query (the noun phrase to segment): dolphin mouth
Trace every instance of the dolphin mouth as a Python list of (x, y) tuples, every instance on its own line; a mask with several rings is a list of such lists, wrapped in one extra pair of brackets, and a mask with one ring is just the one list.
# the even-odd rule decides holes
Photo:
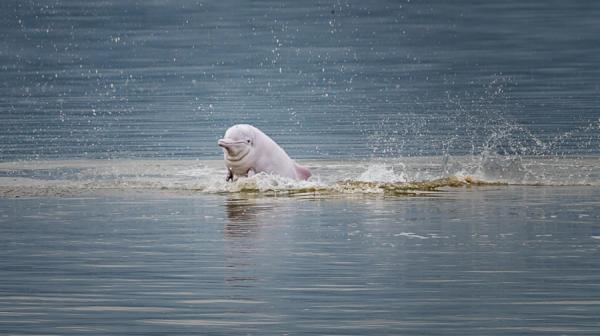
[(238, 141), (225, 139), (219, 139), (217, 143), (218, 145), (219, 146), (227, 149), (228, 148), (233, 146), (237, 144), (245, 144), (246, 142), (242, 140)]

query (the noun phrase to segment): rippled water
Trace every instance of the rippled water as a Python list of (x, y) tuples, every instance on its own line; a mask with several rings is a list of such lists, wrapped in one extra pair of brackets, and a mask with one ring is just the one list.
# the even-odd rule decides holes
[[(600, 98), (599, 29), (600, 3), (545, 1), (476, 2), (472, 1), (281, 2), (277, 1), (97, 1), (0, 1), (0, 335), (278, 334), (392, 335), (596, 335), (600, 329), (600, 267), (597, 256), (600, 248)], [(271, 135), (289, 154), (314, 172), (310, 180), (300, 182), (262, 173), (227, 184), (218, 138), (234, 123), (252, 123)]]
[(324, 197), (279, 198), (236, 195), (157, 197), (149, 195), (73, 198), (0, 199), (1, 266), (0, 330), (6, 334), (138, 334), (159, 333), (208, 334), (337, 334), (564, 335), (593, 335), (598, 331), (600, 226), (599, 190), (591, 187), (518, 187), (514, 186), (454, 191), (431, 197)]
[(245, 2), (227, 0), (216, 2), (180, 1), (106, 1), (102, 2), (56, 1), (3, 2), (0, 6), (0, 115), (0, 160), (77, 157), (216, 158), (221, 152), (213, 144), (230, 124), (249, 121), (277, 139), (292, 155), (310, 158), (430, 155), (479, 153), (486, 147), (509, 153), (544, 154), (598, 154), (600, 143), (598, 136), (600, 98), (597, 33), (600, 4), (593, 2), (582, 3), (535, 1), (482, 2), (464, 1), (379, 1), (372, 3), (329, 1), (282, 3), (278, 1)]

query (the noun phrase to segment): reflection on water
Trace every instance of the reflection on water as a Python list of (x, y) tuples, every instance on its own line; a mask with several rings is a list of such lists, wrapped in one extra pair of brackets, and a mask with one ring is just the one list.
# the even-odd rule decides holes
[(226, 213), (228, 221), (228, 225), (226, 228), (226, 232), (235, 235), (237, 233), (250, 232), (256, 232), (257, 224), (260, 220), (259, 216), (263, 213), (268, 212), (273, 209), (272, 204), (260, 204), (260, 199), (252, 198), (252, 194), (248, 196), (251, 198), (236, 196), (229, 196), (226, 201), (225, 204)]
[(225, 215), (224, 234), (224, 242), (226, 267), (229, 271), (225, 279), (226, 286), (231, 287), (256, 287), (257, 283), (260, 279), (255, 271), (257, 265), (253, 255), (259, 247), (257, 242), (260, 233), (262, 222), (260, 218), (257, 218), (264, 209), (259, 206), (256, 199), (251, 199), (240, 197), (228, 197), (224, 204)]
[(146, 334), (150, 333), (217, 334), (423, 334), (488, 335), (545, 334), (593, 335), (597, 330), (597, 317), (600, 312), (599, 279), (600, 221), (598, 188), (589, 187), (539, 187), (497, 186), (443, 192), (434, 198), (367, 196), (324, 198), (292, 198), (203, 195), (164, 198), (138, 195), (126, 197), (0, 199), (0, 326), (6, 334), (80, 334), (84, 332), (111, 334)]

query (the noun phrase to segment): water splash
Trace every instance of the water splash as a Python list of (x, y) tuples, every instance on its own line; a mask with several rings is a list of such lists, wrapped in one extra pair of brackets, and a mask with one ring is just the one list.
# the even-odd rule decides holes
[(376, 182), (399, 183), (403, 183), (407, 182), (407, 177), (404, 171), (406, 168), (405, 164), (399, 163), (395, 167), (390, 165), (382, 164), (375, 164), (368, 166), (364, 172), (358, 176), (357, 180), (364, 182)]
[(221, 160), (198, 161), (138, 160), (100, 160), (32, 161), (0, 163), (0, 196), (52, 196), (106, 193), (152, 193), (165, 192), (191, 194), (202, 193), (254, 193), (274, 195), (318, 194), (323, 195), (379, 194), (392, 195), (430, 193), (448, 188), (467, 187), (486, 185), (600, 185), (600, 157), (569, 157), (489, 156), (485, 158), (469, 156), (449, 156), (445, 158), (437, 156), (404, 158), (382, 162), (360, 161), (326, 161), (322, 160), (302, 161), (313, 170), (313, 177), (307, 181), (297, 181), (269, 174), (261, 173), (249, 178), (240, 178), (232, 183), (225, 181), (225, 170)]

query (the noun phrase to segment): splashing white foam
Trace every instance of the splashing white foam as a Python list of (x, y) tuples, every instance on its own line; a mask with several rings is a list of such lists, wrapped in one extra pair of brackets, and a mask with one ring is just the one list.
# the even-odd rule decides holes
[(366, 171), (363, 172), (357, 179), (358, 181), (367, 182), (399, 183), (404, 183), (408, 181), (407, 176), (405, 172), (406, 166), (402, 164), (395, 165), (402, 170), (398, 172), (394, 171), (394, 167), (383, 164), (375, 164), (367, 167)]
[(233, 182), (227, 182), (223, 179), (211, 179), (204, 189), (205, 192), (212, 193), (226, 193), (249, 192), (268, 192), (281, 193), (300, 192), (304, 190), (314, 190), (323, 187), (319, 182), (311, 181), (300, 181), (275, 175), (264, 173), (260, 173), (250, 177), (241, 177)]
[(70, 195), (102, 191), (131, 191), (205, 193), (237, 193), (244, 192), (286, 194), (320, 193), (325, 194), (399, 194), (422, 190), (428, 192), (444, 186), (479, 185), (498, 182), (510, 184), (575, 185), (589, 185), (600, 186), (600, 158), (596, 157), (571, 158), (559, 157), (501, 157), (482, 158), (466, 156), (449, 158), (446, 163), (441, 157), (426, 157), (404, 158), (398, 161), (388, 160), (384, 163), (376, 163), (360, 161), (313, 161), (309, 163), (314, 175), (309, 181), (299, 181), (262, 173), (249, 178), (240, 178), (233, 183), (225, 181), (226, 172), (221, 160), (184, 161), (146, 160), (81, 160), (5, 162), (0, 164), (0, 196)]

